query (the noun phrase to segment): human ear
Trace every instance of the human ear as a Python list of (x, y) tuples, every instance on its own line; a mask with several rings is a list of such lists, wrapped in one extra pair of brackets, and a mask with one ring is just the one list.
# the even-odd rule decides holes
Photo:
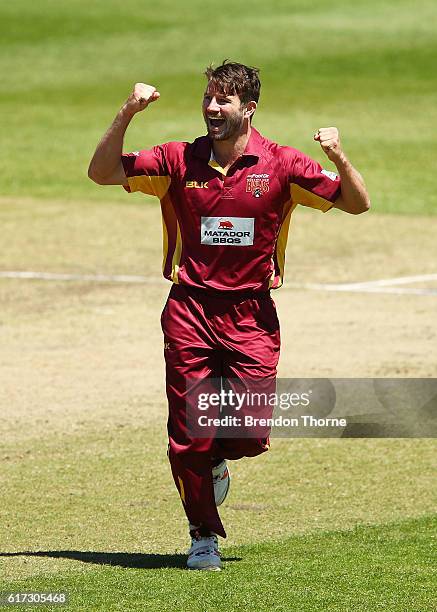
[(257, 107), (257, 103), (255, 101), (251, 101), (246, 104), (245, 115), (245, 117), (250, 118), (254, 113)]

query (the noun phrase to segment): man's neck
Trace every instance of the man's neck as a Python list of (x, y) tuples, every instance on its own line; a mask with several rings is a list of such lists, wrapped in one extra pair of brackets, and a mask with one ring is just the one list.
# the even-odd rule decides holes
[(240, 133), (236, 138), (222, 141), (213, 140), (212, 145), (215, 160), (219, 163), (222, 168), (227, 169), (243, 154), (249, 140), (251, 132), (251, 127), (249, 123), (246, 131), (244, 133)]

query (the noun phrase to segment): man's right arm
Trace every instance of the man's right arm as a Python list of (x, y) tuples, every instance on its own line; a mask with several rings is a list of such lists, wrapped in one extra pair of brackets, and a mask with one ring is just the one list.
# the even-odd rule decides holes
[(133, 91), (115, 118), (112, 124), (99, 143), (94, 154), (89, 166), (88, 173), (89, 178), (99, 185), (128, 185), (127, 178), (121, 161), (124, 137), (127, 128), (135, 114), (143, 110), (152, 102), (158, 99), (160, 95), (153, 86), (148, 85), (141, 83), (137, 83)]

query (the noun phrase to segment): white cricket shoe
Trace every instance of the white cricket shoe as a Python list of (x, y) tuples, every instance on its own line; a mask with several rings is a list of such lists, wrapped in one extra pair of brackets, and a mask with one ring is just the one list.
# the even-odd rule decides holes
[(220, 506), (224, 501), (228, 494), (230, 486), (230, 473), (225, 459), (217, 466), (212, 468), (213, 483), (214, 489), (214, 494), (216, 506)]
[(192, 544), (190, 550), (188, 551), (187, 568), (194, 570), (200, 570), (221, 571), (221, 563), (220, 554), (218, 548), (218, 540), (216, 535), (205, 537), (195, 534), (192, 538)]

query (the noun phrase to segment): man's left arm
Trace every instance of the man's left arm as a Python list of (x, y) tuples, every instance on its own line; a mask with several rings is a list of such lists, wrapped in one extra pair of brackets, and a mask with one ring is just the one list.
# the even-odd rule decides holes
[(314, 136), (314, 140), (318, 141), (327, 157), (335, 164), (341, 181), (341, 194), (335, 201), (334, 207), (352, 214), (360, 214), (370, 209), (370, 199), (363, 179), (359, 172), (356, 170), (347, 158), (342, 149), (338, 129), (334, 127), (328, 128), (320, 128)]

